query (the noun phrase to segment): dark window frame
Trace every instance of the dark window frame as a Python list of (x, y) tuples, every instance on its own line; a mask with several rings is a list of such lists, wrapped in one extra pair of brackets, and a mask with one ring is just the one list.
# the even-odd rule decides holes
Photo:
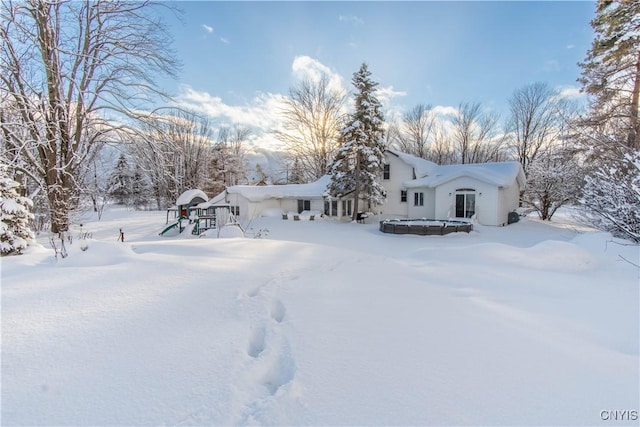
[(298, 206), (298, 213), (300, 213), (303, 211), (310, 211), (311, 209), (311, 200), (309, 199), (299, 199), (297, 200)]

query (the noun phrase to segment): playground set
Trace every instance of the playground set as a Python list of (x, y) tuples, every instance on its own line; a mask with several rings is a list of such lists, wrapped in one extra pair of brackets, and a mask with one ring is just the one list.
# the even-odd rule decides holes
[(200, 190), (188, 190), (181, 194), (177, 200), (176, 205), (167, 209), (166, 225), (159, 233), (160, 236), (169, 236), (171, 231), (176, 231), (180, 234), (186, 231), (193, 235), (198, 236), (209, 230), (215, 229), (219, 230), (226, 226), (237, 226), (243, 233), (244, 231), (235, 217), (232, 212), (229, 204), (225, 204), (215, 203), (215, 200), (207, 201), (207, 197), (205, 193)]

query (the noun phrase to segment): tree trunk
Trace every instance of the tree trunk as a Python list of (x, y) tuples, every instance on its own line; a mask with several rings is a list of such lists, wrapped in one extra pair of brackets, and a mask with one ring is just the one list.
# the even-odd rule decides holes
[(53, 234), (58, 234), (66, 232), (69, 230), (69, 222), (68, 201), (66, 200), (65, 193), (69, 193), (63, 189), (61, 185), (57, 185), (48, 186), (48, 192), (47, 196), (50, 204), (51, 227), (50, 229)]
[(640, 51), (638, 55), (635, 68), (635, 73), (634, 86), (632, 94), (631, 115), (631, 130), (628, 143), (631, 148), (640, 149), (640, 139), (638, 136), (640, 129), (639, 113), (640, 91)]
[(355, 221), (357, 220), (357, 216), (359, 205), (360, 181), (360, 154), (356, 153), (355, 183), (354, 194), (354, 202), (352, 216), (352, 220)]

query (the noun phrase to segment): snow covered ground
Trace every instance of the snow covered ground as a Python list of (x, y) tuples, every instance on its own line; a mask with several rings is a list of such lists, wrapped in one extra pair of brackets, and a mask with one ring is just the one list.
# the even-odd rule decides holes
[[(387, 235), (379, 232), (375, 217), (364, 224), (263, 218), (246, 225), (250, 236), (262, 231), (262, 238), (195, 238), (191, 236), (159, 237), (165, 218), (164, 212), (134, 212), (113, 207), (100, 222), (85, 217), (83, 228), (93, 239), (73, 242), (68, 258), (56, 261), (45, 240), (22, 256), (2, 258), (2, 425), (636, 425), (639, 407), (639, 270), (624, 259), (638, 263), (638, 246), (627, 246), (605, 234), (579, 228), (567, 214), (548, 224), (530, 218), (504, 228), (478, 227), (473, 233), (442, 236)], [(125, 232), (125, 243), (117, 242), (119, 227)]]

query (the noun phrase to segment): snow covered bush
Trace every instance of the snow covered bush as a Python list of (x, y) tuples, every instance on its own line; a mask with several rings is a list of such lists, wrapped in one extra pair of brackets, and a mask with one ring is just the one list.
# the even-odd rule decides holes
[(20, 186), (17, 182), (7, 177), (0, 177), (0, 255), (19, 254), (25, 249), (30, 241), (34, 239), (34, 234), (30, 228), (29, 223), (34, 217), (30, 211), (33, 204), (31, 200), (25, 197), (21, 197), (16, 189)]
[(571, 151), (557, 150), (540, 155), (528, 165), (528, 171), (527, 184), (523, 199), (526, 204), (536, 211), (542, 220), (550, 220), (556, 211), (562, 206), (579, 200), (583, 183), (581, 168)]
[(631, 151), (624, 156), (622, 161), (597, 167), (585, 177), (586, 182), (583, 193), (582, 203), (593, 216), (591, 221), (599, 228), (609, 231), (614, 235), (640, 243), (640, 151)]

